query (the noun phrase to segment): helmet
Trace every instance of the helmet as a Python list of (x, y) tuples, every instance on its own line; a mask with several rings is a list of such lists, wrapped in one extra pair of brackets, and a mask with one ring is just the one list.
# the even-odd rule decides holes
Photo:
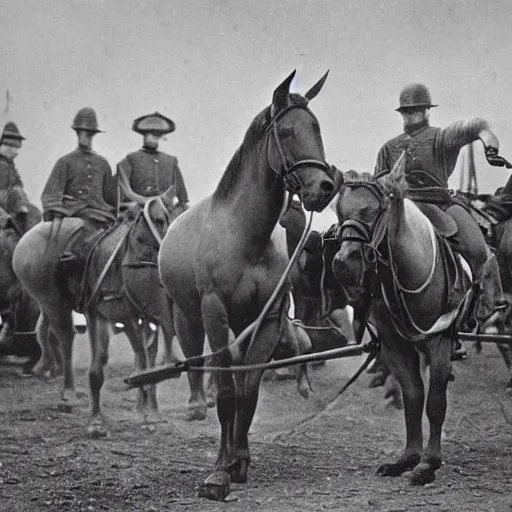
[(154, 112), (154, 113), (142, 116), (134, 120), (132, 127), (134, 131), (142, 135), (149, 132), (161, 134), (163, 135), (174, 131), (176, 127), (174, 122), (170, 119), (158, 112)]
[(433, 105), (430, 92), (425, 85), (417, 83), (406, 85), (401, 91), (399, 99), (400, 105), (396, 110), (400, 112), (402, 109), (414, 107), (424, 107), (426, 108), (437, 107), (437, 105)]
[(17, 125), (13, 122), (8, 122), (5, 126), (0, 140), (0, 144), (4, 144), (20, 148), (22, 144), (21, 141), (26, 139), (20, 133)]
[(96, 133), (103, 132), (98, 129), (98, 123), (96, 113), (92, 108), (88, 107), (84, 107), (77, 112), (73, 121), (71, 128), (76, 131), (81, 130)]

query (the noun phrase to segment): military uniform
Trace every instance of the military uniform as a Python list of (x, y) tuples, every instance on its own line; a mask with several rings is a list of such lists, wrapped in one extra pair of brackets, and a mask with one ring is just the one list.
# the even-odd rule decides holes
[(56, 213), (64, 216), (81, 217), (98, 222), (109, 222), (116, 219), (112, 212), (113, 206), (104, 199), (108, 197), (112, 174), (110, 166), (105, 158), (86, 148), (79, 147), (70, 153), (60, 158), (55, 165), (45, 186), (41, 198), (46, 218)]
[[(28, 210), (29, 202), (20, 176), (12, 159), (0, 154), (0, 207), (3, 208), (8, 215), (26, 214)], [(17, 147), (21, 147), (21, 141), (26, 139), (20, 133), (15, 123), (10, 122), (5, 125), (0, 141), (0, 145), (7, 145)]]
[[(115, 202), (112, 198), (112, 170), (106, 159), (97, 154), (89, 148), (79, 146), (77, 149), (59, 159), (55, 165), (45, 186), (41, 197), (45, 219), (50, 220), (57, 215), (63, 217), (71, 216), (87, 219), (93, 224), (105, 224), (116, 220), (113, 211)], [(76, 132), (83, 131), (94, 133), (100, 132), (98, 125), (95, 111), (88, 107), (79, 110), (74, 119), (72, 127)]]
[[(492, 274), (494, 284), (499, 282), (499, 273), (495, 258), (491, 254), (480, 229), (472, 216), (464, 207), (452, 200), (447, 192), (448, 180), (454, 170), (460, 149), (467, 144), (479, 139), (479, 134), (490, 127), (484, 119), (475, 118), (471, 120), (455, 122), (443, 129), (429, 126), (428, 119), (419, 125), (408, 128), (406, 132), (386, 142), (378, 153), (375, 168), (375, 175), (381, 175), (391, 170), (404, 151), (406, 155), (405, 168), (406, 179), (411, 187), (419, 192), (414, 198), (421, 200), (418, 204), (421, 210), (422, 203), (434, 203), (441, 207), (457, 224), (457, 233), (448, 239), (454, 249), (467, 260), (471, 268), (475, 284), (483, 288), (482, 296), (486, 291), (483, 281)], [(429, 91), (419, 83), (402, 90), (399, 110), (414, 107), (432, 108)], [(499, 303), (502, 297), (501, 286), (494, 297), (494, 292), (489, 290), (493, 297), (485, 297), (478, 316), (483, 319), (491, 314), (497, 299)], [(442, 192), (435, 197), (431, 197), (436, 190)], [(422, 199), (421, 188), (425, 193)]]
[[(176, 157), (160, 151), (156, 148), (145, 146), (139, 150), (129, 154), (117, 165), (117, 172), (120, 198), (120, 202), (133, 201), (144, 203), (146, 198), (162, 194), (173, 184), (176, 188), (176, 195), (180, 204), (185, 205), (189, 200), (184, 180)], [(161, 135), (170, 133), (176, 129), (173, 121), (157, 112), (138, 118), (134, 121), (132, 129), (142, 135), (149, 132)]]

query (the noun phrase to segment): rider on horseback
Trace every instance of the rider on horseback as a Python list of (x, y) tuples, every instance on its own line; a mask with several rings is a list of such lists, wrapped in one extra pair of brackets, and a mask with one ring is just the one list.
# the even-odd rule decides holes
[(84, 228), (78, 244), (61, 256), (61, 270), (72, 270), (84, 263), (89, 251), (101, 232), (116, 220), (114, 213), (115, 193), (112, 189), (112, 172), (107, 160), (92, 150), (92, 138), (100, 132), (95, 111), (91, 108), (87, 107), (78, 110), (71, 128), (76, 132), (78, 140), (78, 148), (57, 160), (43, 191), (41, 199), (43, 204), (44, 220), (51, 221), (68, 217), (78, 217), (84, 220)]
[(14, 160), (17, 156), (23, 140), (26, 140), (20, 133), (16, 124), (12, 122), (8, 122), (5, 126), (0, 141), (0, 221), (4, 228), (8, 219), (12, 219), (17, 229), (22, 233), (27, 229), (26, 223), (29, 210), (29, 201), (25, 192), (21, 178), (14, 164)]
[(495, 312), (503, 308), (503, 297), (497, 262), (486, 243), (479, 227), (464, 205), (452, 197), (448, 190), (448, 180), (454, 169), (460, 150), (463, 146), (479, 139), (483, 142), (486, 151), (498, 152), (499, 142), (485, 120), (478, 118), (454, 122), (444, 128), (431, 127), (429, 121), (429, 111), (433, 106), (429, 90), (423, 84), (411, 84), (403, 88), (400, 94), (400, 105), (396, 110), (402, 115), (404, 124), (404, 133), (386, 142), (378, 154), (375, 169), (375, 175), (384, 174), (392, 169), (402, 152), (406, 152), (406, 170), (410, 191), (410, 196), (427, 216), (443, 217), (443, 212), (456, 222), (448, 239), (454, 250), (460, 253), (469, 263), (473, 276), (474, 289), (477, 298), (474, 312), (470, 312), (477, 323), (486, 327), (496, 319)]
[(159, 141), (165, 135), (175, 130), (175, 123), (170, 119), (157, 112), (134, 119), (132, 130), (143, 136), (143, 146), (140, 150), (130, 153), (118, 164), (117, 169), (119, 192), (119, 202), (124, 203), (132, 201), (142, 205), (151, 197), (161, 194), (171, 186), (175, 184), (177, 198), (181, 207), (186, 210), (189, 199), (183, 177), (175, 157), (158, 150)]

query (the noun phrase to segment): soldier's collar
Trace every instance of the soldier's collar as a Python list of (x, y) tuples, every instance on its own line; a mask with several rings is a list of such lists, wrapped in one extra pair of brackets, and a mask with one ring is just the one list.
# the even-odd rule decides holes
[(78, 150), (84, 153), (91, 154), (95, 152), (91, 149), (91, 148), (78, 145)]
[(159, 153), (159, 150), (157, 146), (156, 148), (145, 146), (147, 145), (143, 145), (142, 150), (142, 151), (150, 153)]
[(404, 128), (404, 133), (405, 133), (410, 136), (414, 136), (420, 133), (426, 129), (430, 126), (429, 121), (428, 119), (419, 123), (413, 124), (408, 126)]

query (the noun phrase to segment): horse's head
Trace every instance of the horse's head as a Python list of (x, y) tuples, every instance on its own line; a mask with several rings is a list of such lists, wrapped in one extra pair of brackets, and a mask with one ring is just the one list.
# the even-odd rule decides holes
[(392, 213), (392, 208), (403, 203), (407, 186), (405, 179), (405, 153), (403, 153), (391, 171), (381, 178), (377, 179), (367, 175), (360, 175), (360, 179), (346, 180), (335, 207), (340, 225), (339, 236), (340, 246), (333, 262), (333, 269), (337, 279), (341, 282), (347, 294), (352, 302), (362, 298), (363, 294), (368, 293), (375, 284), (369, 281), (375, 274), (381, 251), (387, 252), (387, 248), (381, 246), (389, 229), (396, 225), (399, 216)]
[(352, 303), (358, 301), (367, 290), (369, 276), (375, 270), (380, 243), (384, 232), (382, 228), (382, 215), (385, 210), (385, 199), (384, 190), (380, 181), (373, 180), (356, 180), (346, 181), (338, 200), (336, 207), (336, 211), (340, 225), (338, 235), (339, 248), (333, 260), (333, 270), (336, 277), (343, 287)]
[(138, 243), (154, 249), (158, 250), (169, 226), (183, 211), (183, 207), (177, 205), (175, 186), (173, 185), (161, 195), (149, 198), (143, 207), (138, 212), (135, 223), (133, 228), (136, 233), (136, 239)]
[(326, 163), (319, 122), (307, 105), (320, 91), (327, 77), (327, 73), (303, 96), (289, 93), (290, 84), (295, 74), (295, 71), (274, 90), (272, 104), (270, 108), (270, 122), (267, 128), (267, 158), (270, 166), (282, 179), (288, 191), (298, 194), (301, 198), (305, 208), (310, 211), (322, 211), (331, 200), (341, 185), (342, 181), (342, 176), (340, 172)]

